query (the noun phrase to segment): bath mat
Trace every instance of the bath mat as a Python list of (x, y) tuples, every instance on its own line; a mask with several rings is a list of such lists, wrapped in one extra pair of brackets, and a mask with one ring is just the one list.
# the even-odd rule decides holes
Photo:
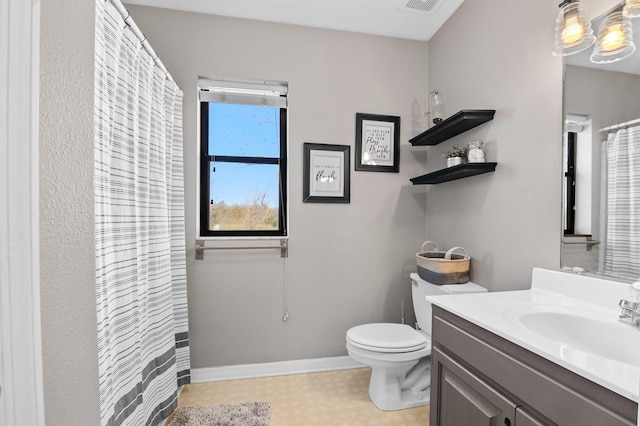
[(169, 426), (268, 426), (270, 417), (270, 404), (267, 402), (244, 402), (246, 403), (210, 406), (202, 406), (180, 407), (174, 412), (173, 417)]

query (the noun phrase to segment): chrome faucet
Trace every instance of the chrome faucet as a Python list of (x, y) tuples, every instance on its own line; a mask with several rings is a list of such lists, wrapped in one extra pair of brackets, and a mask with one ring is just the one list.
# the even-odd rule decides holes
[(640, 326), (640, 303), (636, 302), (633, 302), (623, 299), (619, 301), (619, 305), (622, 309), (621, 313), (619, 318), (626, 322), (628, 321), (631, 325)]
[(622, 298), (619, 302), (619, 306), (622, 310), (619, 318), (624, 321), (628, 322), (632, 325), (640, 327), (640, 281), (632, 283), (628, 291), (636, 301), (630, 301)]

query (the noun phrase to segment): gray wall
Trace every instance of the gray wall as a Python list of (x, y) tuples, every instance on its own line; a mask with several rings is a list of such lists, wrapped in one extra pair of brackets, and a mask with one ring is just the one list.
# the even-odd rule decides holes
[(530, 2), (519, 0), (474, 0), (463, 3), (453, 16), (428, 43), (429, 55), (428, 79), (430, 90), (439, 89), (446, 107), (445, 117), (463, 109), (493, 109), (497, 111), (493, 121), (429, 150), (428, 171), (445, 167), (440, 153), (454, 143), (465, 144), (472, 139), (481, 139), (487, 142), (487, 161), (498, 161), (496, 172), (430, 187), (427, 193), (427, 235), (444, 247), (459, 245), (465, 247), (472, 257), (472, 280), (492, 290), (524, 289), (529, 287), (531, 268), (535, 266), (554, 268), (559, 267), (561, 215), (562, 60), (551, 56), (553, 45), (553, 27), (558, 10), (556, 2)]
[(93, 425), (99, 423), (96, 312), (93, 217), (93, 108), (94, 54), (94, 2), (83, 0), (50, 0), (41, 2), (40, 157), (40, 231), (41, 305), (45, 415), (47, 425)]
[[(186, 95), (184, 101), (185, 164), (188, 289), (193, 368), (345, 355), (344, 339), (347, 328), (363, 322), (400, 320), (401, 299), (407, 303), (407, 321), (413, 323), (408, 273), (415, 271), (415, 254), (425, 237), (425, 189), (410, 187), (409, 177), (423, 173), (424, 151), (414, 153), (407, 140), (424, 129), (426, 122), (422, 115), (426, 98), (426, 43), (222, 17), (129, 6), (130, 12)], [(289, 82), (290, 256), (285, 262), (274, 252), (206, 252), (204, 260), (194, 261), (196, 199), (197, 119), (196, 85), (198, 76), (280, 80)], [(302, 146), (304, 142), (351, 145), (351, 204), (302, 204)], [(354, 172), (355, 112), (401, 116), (401, 173)], [(291, 314), (288, 322), (281, 321), (285, 309)]]

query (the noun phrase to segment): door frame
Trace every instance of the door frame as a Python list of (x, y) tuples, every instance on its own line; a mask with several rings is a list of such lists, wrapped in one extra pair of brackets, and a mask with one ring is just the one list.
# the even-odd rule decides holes
[(0, 0), (0, 207), (0, 356), (0, 425), (44, 425), (44, 403), (40, 309), (39, 230), (39, 156), (39, 80), (40, 0)]

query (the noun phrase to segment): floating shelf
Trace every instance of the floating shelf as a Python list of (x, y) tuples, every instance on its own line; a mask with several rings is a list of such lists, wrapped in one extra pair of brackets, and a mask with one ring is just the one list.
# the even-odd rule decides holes
[(446, 140), (469, 130), (494, 118), (495, 110), (462, 110), (457, 113), (413, 138), (409, 142), (415, 146), (429, 146), (436, 145)]
[(453, 166), (410, 179), (414, 185), (431, 184), (437, 184), (472, 176), (491, 172), (495, 171), (497, 163), (495, 162), (488, 162), (484, 163), (470, 163)]

